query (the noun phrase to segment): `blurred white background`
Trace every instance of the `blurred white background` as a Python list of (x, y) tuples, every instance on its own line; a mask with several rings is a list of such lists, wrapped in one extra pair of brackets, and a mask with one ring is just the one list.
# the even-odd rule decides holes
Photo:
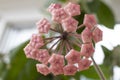
[[(40, 18), (45, 17), (44, 13), (42, 13), (42, 9), (44, 8), (44, 4), (46, 3), (46, 0), (0, 0), (0, 53), (7, 53), (13, 48), (29, 39), (31, 35), (32, 34), (36, 32), (36, 28), (35, 24)], [(111, 49), (115, 46), (119, 44), (120, 46), (120, 14), (119, 16), (120, 10), (120, 0), (104, 0), (111, 8), (113, 11), (115, 15), (116, 20), (116, 24), (114, 29), (113, 30), (105, 28), (104, 26), (100, 26), (100, 27), (103, 31), (104, 32), (103, 41), (97, 44), (95, 55), (95, 59), (98, 64), (101, 64), (103, 59), (104, 58), (103, 53), (100, 47), (101, 44), (105, 46), (109, 49)], [(114, 70), (115, 74), (114, 76), (114, 80), (120, 80), (120, 74), (119, 76), (120, 70), (116, 65), (116, 68)], [(99, 55), (99, 59), (98, 57)]]

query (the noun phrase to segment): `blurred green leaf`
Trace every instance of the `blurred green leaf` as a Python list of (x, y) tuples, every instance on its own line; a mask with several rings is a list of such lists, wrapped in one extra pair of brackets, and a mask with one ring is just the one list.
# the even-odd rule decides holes
[(113, 29), (115, 24), (115, 20), (114, 15), (111, 10), (107, 5), (102, 2), (100, 2), (100, 5), (97, 12), (97, 16), (100, 24), (102, 24), (109, 28)]
[(88, 1), (87, 4), (89, 9), (91, 13), (96, 13), (97, 12), (99, 7), (100, 7), (100, 1), (98, 0), (91, 0), (93, 1)]
[(106, 47), (102, 46), (102, 49), (105, 55), (105, 57), (103, 63), (104, 65), (108, 66), (108, 64), (110, 68), (112, 65), (112, 51), (108, 50)]
[[(84, 76), (90, 80), (100, 80), (99, 76), (98, 75), (93, 66), (92, 65), (89, 69), (79, 72), (75, 75), (76, 79), (77, 80), (78, 80), (78, 79), (80, 75), (83, 76)], [(110, 73), (107, 67), (103, 65), (99, 65), (102, 70), (104, 74), (107, 79), (108, 80), (110, 79), (110, 74), (108, 73)]]
[(4, 77), (4, 80), (53, 80), (53, 78), (54, 76), (50, 74), (50, 75), (45, 76), (37, 72), (36, 67), (36, 63), (39, 63), (36, 61), (31, 59), (27, 59), (24, 53), (23, 48), (27, 45), (28, 41), (26, 43), (22, 44), (14, 49), (10, 52), (10, 57), (11, 61), (9, 65), (8, 64), (9, 68), (6, 73)]
[(17, 47), (10, 52), (10, 55), (13, 55), (11, 57), (11, 61), (9, 65), (9, 69), (6, 74), (5, 77), (5, 79), (3, 80), (37, 80), (40, 76), (40, 74), (36, 71), (36, 67), (35, 66), (37, 62), (33, 60), (29, 59), (26, 58), (24, 52), (23, 53), (23, 48), (26, 46), (27, 42), (23, 44), (18, 47)]
[(115, 47), (114, 48), (112, 52), (113, 62), (113, 64), (119, 66), (120, 68), (120, 45), (119, 45)]

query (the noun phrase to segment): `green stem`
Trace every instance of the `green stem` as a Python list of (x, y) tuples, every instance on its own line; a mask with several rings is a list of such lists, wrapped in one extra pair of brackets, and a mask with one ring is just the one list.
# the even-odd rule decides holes
[(98, 74), (101, 80), (106, 80), (106, 79), (101, 69), (96, 63), (93, 57), (91, 57), (92, 60), (96, 71)]
[(56, 32), (60, 33), (60, 32), (52, 28), (50, 28), (50, 30)]

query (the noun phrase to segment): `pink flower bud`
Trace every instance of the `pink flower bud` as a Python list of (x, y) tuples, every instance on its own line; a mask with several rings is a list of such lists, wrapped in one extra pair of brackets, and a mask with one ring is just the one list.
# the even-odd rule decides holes
[(52, 13), (54, 10), (61, 8), (61, 4), (56, 4), (52, 3), (48, 8), (47, 10)]
[(92, 61), (91, 61), (86, 58), (81, 60), (80, 60), (78, 64), (79, 68), (80, 71), (88, 69)]
[(65, 12), (63, 8), (59, 8), (61, 9), (57, 9), (52, 12), (52, 20), (57, 22), (60, 23), (61, 23), (62, 20), (68, 17), (67, 13)]
[(65, 57), (69, 64), (73, 64), (79, 62), (80, 58), (80, 52), (76, 51), (73, 49), (68, 52), (70, 53), (67, 53), (67, 55)]
[(92, 32), (93, 39), (96, 43), (102, 40), (103, 32), (97, 27), (93, 30), (93, 34)]
[(66, 65), (63, 69), (64, 71), (64, 75), (75, 75), (75, 74), (77, 71), (77, 67), (72, 64), (70, 64)]
[(39, 32), (42, 33), (48, 33), (49, 30), (51, 25), (50, 25), (49, 21), (45, 18), (43, 18), (43, 19), (37, 22), (36, 24)]
[(51, 73), (52, 72), (55, 76), (58, 75), (63, 74), (63, 66), (55, 66), (51, 65), (49, 69)]
[(67, 13), (71, 16), (81, 15), (79, 14), (81, 14), (80, 9), (80, 5), (71, 3), (70, 1), (64, 8)]
[(91, 42), (92, 40), (92, 33), (90, 29), (86, 27), (82, 33), (81, 36), (83, 43)]
[(36, 64), (37, 70), (37, 71), (46, 76), (47, 75), (50, 73), (49, 68), (44, 64)]
[(52, 55), (48, 61), (52, 66), (64, 66), (64, 56), (59, 54), (52, 54)]
[(85, 14), (83, 24), (90, 29), (92, 29), (97, 23), (96, 18), (95, 20), (95, 15), (91, 14)]
[(67, 17), (69, 18), (64, 19), (62, 22), (63, 29), (68, 32), (75, 32), (77, 28), (78, 22), (78, 21), (71, 17)]
[(30, 41), (30, 45), (35, 48), (39, 48), (43, 46), (44, 44), (44, 42), (42, 36), (38, 34), (33, 34), (31, 40)]
[(87, 58), (92, 56), (94, 52), (94, 48), (92, 44), (93, 43), (85, 43), (87, 44), (82, 44), (81, 51), (81, 55), (86, 57)]

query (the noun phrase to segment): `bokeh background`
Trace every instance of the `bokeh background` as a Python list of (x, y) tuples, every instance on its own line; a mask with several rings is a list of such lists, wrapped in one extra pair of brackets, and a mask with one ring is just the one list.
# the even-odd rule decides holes
[[(119, 16), (120, 10), (120, 0), (0, 0), (0, 80), (27, 80), (25, 79), (34, 80), (54, 80), (51, 75), (48, 75), (47, 78), (40, 74), (36, 72), (35, 71), (34, 67), (36, 62), (32, 60), (27, 60), (24, 55), (22, 48), (26, 45), (22, 43), (26, 42), (30, 38), (32, 34), (37, 32), (35, 23), (43, 17), (50, 18), (50, 14), (46, 11), (46, 9), (49, 5), (49, 4), (54, 2), (64, 4), (68, 2), (68, 1), (77, 2), (81, 4), (81, 8), (85, 12), (81, 14), (84, 15), (84, 13), (93, 13), (97, 16), (100, 29), (104, 30), (103, 31), (103, 41), (100, 42), (96, 44), (96, 52), (94, 53), (94, 57), (97, 63), (101, 66), (103, 71), (107, 77), (107, 80), (120, 80), (120, 45), (120, 14)], [(99, 77), (95, 74), (89, 73), (93, 71), (92, 66), (91, 69), (87, 71), (83, 72), (77, 74), (77, 79), (75, 75), (75, 77), (70, 77), (58, 76), (56, 80), (66, 80), (70, 79), (77, 80), (99, 80)], [(41, 78), (38, 77), (43, 77)]]

